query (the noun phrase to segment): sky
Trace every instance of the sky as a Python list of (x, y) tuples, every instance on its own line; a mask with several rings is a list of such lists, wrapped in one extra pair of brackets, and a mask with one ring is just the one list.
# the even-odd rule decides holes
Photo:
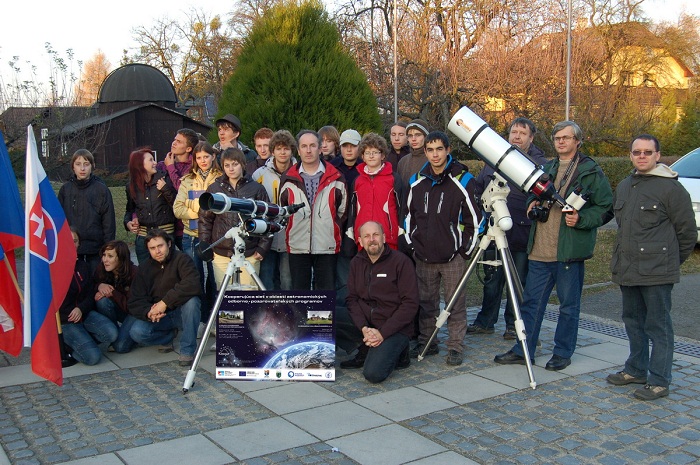
[[(66, 2), (43, 0), (25, 3), (19, 0), (3, 1), (2, 14), (3, 23), (0, 27), (0, 85), (6, 85), (15, 75), (8, 64), (13, 56), (20, 56), (19, 66), (28, 71), (27, 61), (38, 68), (37, 75), (40, 81), (48, 81), (51, 59), (45, 50), (45, 43), (49, 42), (55, 51), (63, 58), (68, 59), (66, 50), (72, 49), (74, 53), (73, 66), (78, 73), (78, 61), (86, 62), (93, 57), (98, 50), (102, 50), (114, 68), (118, 67), (123, 48), (134, 48), (132, 29), (150, 24), (164, 17), (180, 20), (194, 7), (211, 14), (219, 14), (222, 18), (227, 17), (236, 0), (123, 0), (102, 4), (93, 0), (73, 0)], [(646, 0), (643, 5), (648, 15), (655, 20), (675, 20), (683, 9), (700, 17), (700, 0)]]

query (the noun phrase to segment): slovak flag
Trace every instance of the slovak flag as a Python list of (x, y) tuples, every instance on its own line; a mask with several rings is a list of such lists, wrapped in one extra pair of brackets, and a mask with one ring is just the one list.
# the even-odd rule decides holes
[(2, 133), (0, 131), (0, 197), (3, 203), (3, 219), (0, 224), (0, 349), (16, 357), (20, 354), (22, 347), (22, 313), (20, 299), (20, 292), (17, 282), (17, 278), (14, 249), (21, 247), (24, 243), (24, 225), (22, 209), (17, 183)]
[(58, 200), (39, 160), (34, 133), (31, 124), (28, 129), (26, 167), (25, 246), (25, 275), (24, 340), (25, 346), (31, 346), (31, 365), (34, 373), (61, 386), (63, 381), (61, 355), (59, 345), (57, 319), (58, 310), (68, 290), (73, 274), (76, 258), (76, 250), (64, 212)]

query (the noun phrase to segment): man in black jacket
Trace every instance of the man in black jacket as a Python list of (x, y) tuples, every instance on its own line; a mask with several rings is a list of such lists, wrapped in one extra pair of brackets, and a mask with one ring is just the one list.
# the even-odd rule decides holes
[(153, 229), (146, 235), (145, 242), (151, 258), (141, 265), (138, 273), (133, 280), (128, 305), (129, 315), (121, 326), (118, 340), (114, 344), (116, 352), (128, 352), (135, 343), (146, 345), (163, 345), (162, 351), (172, 350), (172, 342), (176, 333), (176, 328), (182, 331), (179, 362), (181, 366), (187, 366), (192, 362), (196, 348), (196, 335), (200, 317), (200, 299), (201, 291), (199, 275), (193, 260), (186, 254), (179, 251), (172, 247), (172, 238), (163, 230)]
[(418, 309), (418, 288), (414, 267), (410, 259), (404, 254), (385, 246), (385, 235), (381, 224), (369, 220), (360, 227), (360, 241), (363, 248), (351, 261), (348, 283), (347, 309), (354, 325), (348, 322), (347, 314), (340, 309), (336, 319), (339, 319), (338, 340), (340, 346), (359, 347), (357, 357), (341, 363), (341, 368), (364, 368), (363, 374), (369, 382), (378, 383), (386, 379), (395, 368), (409, 367), (409, 342), (413, 329), (413, 321)]

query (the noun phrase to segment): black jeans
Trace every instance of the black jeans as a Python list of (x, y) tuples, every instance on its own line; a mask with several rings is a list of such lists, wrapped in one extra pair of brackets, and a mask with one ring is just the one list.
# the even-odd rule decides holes
[(335, 290), (336, 265), (337, 257), (335, 254), (295, 254), (289, 253), (289, 263), (292, 282), (292, 288), (295, 290), (311, 290), (313, 281), (313, 290)]

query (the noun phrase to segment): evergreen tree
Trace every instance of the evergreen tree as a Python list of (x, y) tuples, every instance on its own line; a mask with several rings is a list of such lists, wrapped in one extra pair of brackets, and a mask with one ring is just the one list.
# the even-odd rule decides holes
[(318, 0), (311, 0), (298, 4), (292, 1), (281, 4), (267, 12), (258, 23), (254, 25), (242, 48), (235, 71), (224, 87), (219, 107), (219, 115), (233, 113), (241, 119), (243, 127), (241, 138), (244, 142), (252, 142), (252, 136), (258, 128), (287, 129), (294, 133), (303, 128), (316, 130), (325, 125), (335, 125), (340, 132), (351, 127), (361, 133), (381, 130), (381, 121), (378, 113), (376, 100), (364, 74), (352, 58), (342, 47), (338, 31)]

